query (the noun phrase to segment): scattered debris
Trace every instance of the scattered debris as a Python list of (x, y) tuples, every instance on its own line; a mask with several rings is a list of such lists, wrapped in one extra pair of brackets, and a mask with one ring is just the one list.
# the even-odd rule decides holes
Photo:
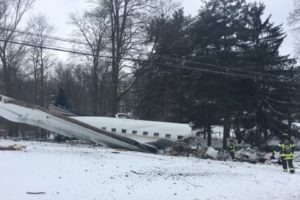
[(223, 150), (218, 152), (217, 160), (224, 161), (228, 160), (231, 161), (232, 161), (232, 159), (229, 153), (227, 152), (229, 151)]
[(208, 147), (208, 148), (205, 154), (206, 154), (207, 158), (210, 158), (215, 160), (216, 158), (217, 160), (218, 155), (218, 151), (216, 150), (212, 147)]
[(196, 146), (193, 146), (185, 144), (180, 144), (172, 147), (169, 151), (165, 152), (165, 154), (169, 154), (168, 153), (173, 156), (193, 156), (198, 157), (197, 155), (201, 154), (200, 153), (200, 152), (204, 153), (206, 152), (202, 152), (203, 149)]
[(296, 162), (300, 162), (300, 151), (296, 151), (294, 154), (294, 161)]
[[(225, 161), (228, 160), (232, 160), (228, 152), (229, 151), (224, 150), (216, 149), (212, 147), (206, 147), (198, 146), (194, 147), (189, 145), (182, 144), (180, 145), (174, 146), (173, 148), (169, 150), (169, 154), (175, 156), (191, 156), (204, 159), (209, 159)], [(237, 161), (255, 163), (265, 163), (266, 161), (270, 160), (270, 158), (269, 154), (260, 151), (258, 148), (254, 148), (247, 144), (240, 144), (239, 146), (238, 144), (239, 149), (236, 153), (235, 156), (235, 160)], [(300, 154), (296, 159), (296, 155), (295, 157), (295, 161), (298, 160), (300, 161)], [(164, 153), (167, 154), (167, 152)]]
[(2, 151), (6, 150), (13, 151), (18, 151), (22, 150), (26, 148), (26, 146), (21, 145), (17, 144), (13, 144), (13, 145), (4, 146), (0, 146), (0, 150), (4, 150)]
[(237, 151), (235, 156), (236, 160), (240, 161), (244, 161), (252, 163), (257, 163), (259, 162), (264, 163), (267, 159), (265, 157), (265, 153), (260, 153), (258, 149), (247, 147), (246, 149), (242, 149), (238, 151)]
[(42, 195), (47, 193), (45, 192), (27, 192), (27, 194), (36, 195)]
[(146, 174), (142, 173), (136, 172), (132, 170), (129, 172), (135, 173), (133, 174), (144, 175)]
[(183, 181), (190, 185), (194, 186), (195, 187), (199, 187), (203, 188), (203, 186), (202, 185), (198, 185), (191, 183), (185, 179), (183, 179)]

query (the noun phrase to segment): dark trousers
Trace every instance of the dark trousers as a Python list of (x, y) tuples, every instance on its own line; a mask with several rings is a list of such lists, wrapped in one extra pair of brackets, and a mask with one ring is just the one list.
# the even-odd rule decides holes
[(235, 157), (235, 152), (234, 151), (230, 151), (230, 155), (233, 160)]
[(293, 160), (292, 159), (286, 160), (283, 159), (282, 162), (283, 169), (287, 169), (288, 166), (289, 168), (290, 169), (294, 169), (293, 162)]

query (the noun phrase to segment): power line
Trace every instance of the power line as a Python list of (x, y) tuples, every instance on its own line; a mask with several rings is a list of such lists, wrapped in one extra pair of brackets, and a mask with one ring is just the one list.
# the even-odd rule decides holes
[[(196, 66), (198, 68), (181, 65), (177, 65), (165, 63), (160, 63), (156, 61), (155, 62), (156, 64), (163, 65), (167, 67), (190, 70), (199, 71), (207, 73), (224, 75), (229, 76), (241, 78), (254, 79), (254, 80), (263, 79), (264, 81), (268, 81), (282, 83), (286, 83), (275, 78), (279, 78), (275, 76), (274, 79), (267, 78), (264, 78), (264, 76), (258, 76), (246, 74), (239, 74), (226, 71), (226, 72), (212, 70), (204, 68), (200, 65)], [(41, 48), (51, 50), (63, 52), (76, 54), (88, 56), (94, 56), (93, 54), (86, 52), (78, 51), (60, 47), (50, 46), (43, 46), (29, 43), (25, 41), (7, 40), (1, 40), (0, 38), (0, 41), (5, 42), (7, 42), (15, 44), (28, 46), (37, 48)], [(140, 59), (128, 58), (122, 58), (123, 60), (134, 61), (132, 62), (137, 62), (141, 61)], [(110, 59), (114, 57), (111, 56), (101, 55), (98, 57)]]
[(273, 79), (261, 77), (261, 76), (259, 77), (251, 75), (239, 74), (227, 72), (216, 71), (205, 69), (191, 67), (185, 66), (181, 66), (165, 63), (160, 63), (154, 62), (154, 63), (168, 67), (173, 68), (177, 68), (191, 70), (198, 71), (202, 72), (207, 73), (218, 75), (223, 75), (232, 77), (236, 77), (240, 78), (256, 80), (261, 80), (265, 82), (271, 82), (275, 83), (286, 84), (292, 86), (300, 86), (300, 85), (278, 80), (279, 79)]
[[(38, 34), (27, 31), (15, 30), (14, 31), (14, 32), (26, 35), (28, 35), (36, 37), (42, 37), (53, 40), (65, 42), (70, 43), (83, 45), (90, 46), (88, 43), (83, 42), (76, 40), (69, 39), (55, 36), (47, 35), (49, 34), (38, 35)], [(12, 29), (0, 27), (1, 30), (9, 31), (13, 31)]]
[[(45, 49), (57, 51), (68, 53), (78, 54), (81, 55), (90, 56), (94, 56), (93, 54), (86, 52), (79, 51), (73, 50), (66, 48), (61, 47), (51, 46), (32, 44), (25, 41), (7, 40), (0, 39), (1, 42), (9, 42), (9, 43), (21, 45), (28, 46), (32, 47)], [(112, 58), (111, 56), (99, 55), (99, 57), (104, 58)]]
[(159, 56), (157, 57), (166, 58), (172, 60), (177, 60), (182, 62), (191, 63), (197, 64), (203, 66), (213, 67), (217, 68), (222, 69), (228, 72), (230, 71), (234, 71), (238, 72), (247, 73), (254, 75), (261, 76), (265, 76), (272, 77), (273, 75), (265, 73), (252, 71), (247, 70), (243, 69), (235, 68), (227, 66), (221, 65), (212, 64), (208, 63), (205, 63), (197, 61), (189, 60), (178, 58), (169, 57), (163, 56)]
[[(189, 60), (178, 58), (171, 57), (158, 55), (154, 55), (155, 57), (164, 58), (175, 61), (175, 60), (178, 61), (189, 63), (193, 63), (199, 65), (200, 65), (203, 67), (213, 67), (225, 70), (226, 72), (233, 71), (239, 72), (246, 73), (253, 75), (269, 77), (273, 78), (272, 77), (273, 75), (265, 73), (260, 72), (256, 72), (243, 69), (235, 68), (229, 66), (219, 65), (209, 63), (205, 63), (197, 61)], [(90, 44), (83, 42), (78, 41), (50, 35), (44, 34), (43, 37), (53, 40), (71, 43), (74, 44), (78, 44), (88, 46), (90, 46)], [(27, 35), (29, 35), (37, 37), (41, 37), (40, 35), (27, 31), (15, 30), (15, 32)], [(0, 29), (5, 30), (12, 31), (11, 29), (0, 27)], [(123, 58), (121, 59), (126, 60), (128, 60), (129, 59)], [(76, 53), (80, 54), (83, 52), (78, 52)], [(143, 55), (148, 56), (147, 54), (143, 54)], [(88, 53), (82, 53), (85, 55)], [(74, 51), (72, 50), (66, 50), (69, 51)], [(75, 52), (71, 52), (69, 53), (73, 53)], [(92, 54), (89, 56), (93, 56)], [(133, 61), (137, 61), (139, 60), (135, 60)]]
[[(213, 67), (221, 69), (226, 71), (226, 73), (229, 73), (230, 71), (237, 72), (245, 73), (251, 75), (262, 77), (277, 78), (270, 74), (260, 72), (256, 72), (237, 68), (233, 68), (228, 66), (224, 66), (207, 63), (203, 63), (198, 61), (189, 60), (178, 58), (163, 56), (158, 55), (154, 55), (155, 57), (164, 58), (171, 60), (175, 60), (180, 61), (186, 63), (193, 63), (199, 65), (197, 66), (201, 65), (203, 67)], [(90, 44), (74, 40), (72, 40), (64, 38), (44, 34), (43, 37), (53, 40), (66, 42), (74, 44), (78, 44), (88, 46), (90, 46)], [(59, 51), (60, 51), (79, 54), (89, 56), (95, 56), (89, 53), (76, 51), (63, 48), (58, 49), (57, 47), (49, 47), (48, 49)], [(16, 30), (14, 31), (16, 32), (37, 37), (40, 37), (40, 35), (32, 33), (32, 32)], [(124, 60), (128, 60), (136, 62), (141, 60), (135, 59), (121, 58)], [(111, 57), (106, 56), (99, 55), (99, 57), (106, 58), (113, 58), (110, 56)], [(5, 28), (1, 28), (0, 26), (0, 29), (5, 30), (9, 30), (11, 29)], [(147, 56), (149, 55), (145, 54), (143, 55)], [(213, 71), (210, 69), (206, 69), (211, 71)]]

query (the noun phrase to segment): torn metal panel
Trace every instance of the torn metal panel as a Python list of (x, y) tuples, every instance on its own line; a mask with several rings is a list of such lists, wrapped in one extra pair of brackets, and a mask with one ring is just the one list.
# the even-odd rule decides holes
[(123, 148), (136, 151), (151, 152), (156, 153), (156, 148), (149, 145), (143, 144), (129, 138), (110, 132), (99, 129), (95, 127), (79, 121), (75, 119), (64, 116), (61, 114), (50, 111), (46, 109), (23, 102), (15, 100), (6, 96), (0, 95), (0, 116), (8, 120), (13, 122), (26, 124), (42, 128), (56, 133), (62, 135), (69, 137), (73, 137), (90, 142), (94, 142), (98, 144), (102, 144), (109, 147), (119, 148)]

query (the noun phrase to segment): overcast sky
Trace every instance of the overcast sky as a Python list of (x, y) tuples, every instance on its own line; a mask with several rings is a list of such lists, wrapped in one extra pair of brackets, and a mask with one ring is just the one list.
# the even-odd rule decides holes
[[(69, 14), (73, 12), (81, 12), (88, 7), (87, 0), (36, 0), (33, 8), (27, 15), (25, 21), (27, 20), (29, 16), (39, 13), (45, 14), (51, 24), (55, 27), (55, 31), (54, 35), (61, 37), (69, 38), (72, 31), (72, 27), (68, 23), (69, 19)], [(290, 12), (293, 8), (293, 0), (259, 0), (265, 3), (266, 7), (266, 15), (272, 14), (272, 19), (275, 24), (283, 24), (286, 33), (288, 33), (288, 36), (280, 50), (282, 54), (293, 54), (293, 37), (288, 28), (287, 23), (287, 18)], [(189, 15), (195, 16), (201, 6), (201, 0), (182, 0), (182, 5), (186, 14), (191, 14)], [(250, 1), (256, 1), (254, 0), (247, 0)]]

